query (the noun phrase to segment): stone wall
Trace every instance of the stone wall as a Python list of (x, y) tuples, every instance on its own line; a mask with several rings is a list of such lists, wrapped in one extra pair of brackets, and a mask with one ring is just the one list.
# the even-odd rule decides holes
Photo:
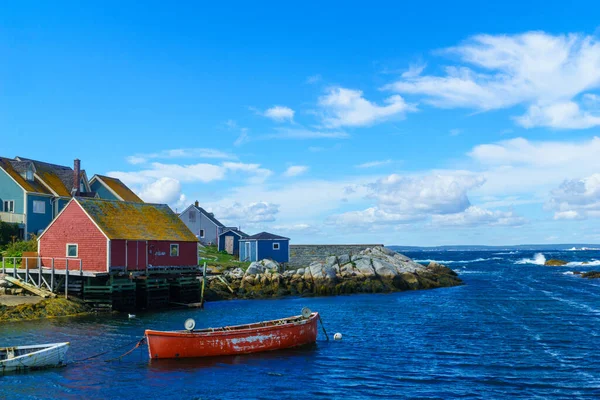
[(368, 248), (383, 246), (383, 244), (343, 244), (339, 245), (290, 245), (290, 260), (287, 266), (294, 267), (307, 267), (311, 262), (320, 261), (329, 256), (334, 255), (338, 256), (344, 254), (355, 254)]

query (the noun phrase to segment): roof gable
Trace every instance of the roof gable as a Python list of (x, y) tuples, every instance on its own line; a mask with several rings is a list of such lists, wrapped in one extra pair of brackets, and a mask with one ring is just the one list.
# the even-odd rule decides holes
[(143, 203), (143, 200), (140, 198), (128, 187), (119, 179), (101, 175), (94, 175), (90, 182), (91, 185), (96, 180), (123, 201), (139, 203)]
[(249, 240), (290, 240), (289, 238), (273, 234), (266, 232), (263, 232), (250, 236), (245, 239)]
[(177, 241), (198, 242), (196, 237), (167, 205), (161, 204), (138, 203), (90, 198), (75, 198), (78, 203), (109, 239), (135, 240), (144, 241), (148, 240), (161, 241)]
[(232, 233), (235, 234), (241, 238), (248, 238), (249, 236), (249, 235), (237, 229), (227, 229), (218, 235), (220, 236), (224, 235), (228, 233)]
[(22, 174), (23, 174), (31, 163), (25, 161), (21, 161), (0, 157), (0, 168), (4, 170), (21, 188), (27, 192), (46, 194), (53, 194), (40, 180), (34, 176), (34, 180), (30, 181), (24, 178)]
[(203, 208), (198, 206), (193, 205), (187, 208), (182, 214), (184, 213), (191, 207), (195, 209), (199, 212), (205, 216), (218, 227), (225, 228), (225, 225), (223, 224), (215, 218), (213, 214), (208, 212), (204, 209)]
[[(73, 185), (73, 180), (74, 172), (72, 168), (65, 166), (58, 165), (20, 157), (16, 157), (17, 160), (25, 162), (31, 162), (35, 166), (36, 174), (42, 182), (44, 182), (57, 196), (66, 197), (70, 197), (74, 188)], [(86, 172), (82, 170), (81, 172), (83, 176)]]

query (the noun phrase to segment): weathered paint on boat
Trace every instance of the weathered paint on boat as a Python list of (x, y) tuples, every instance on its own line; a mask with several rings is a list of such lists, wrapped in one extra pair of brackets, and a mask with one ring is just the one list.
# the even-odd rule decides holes
[(44, 344), (38, 345), (7, 347), (0, 348), (0, 372), (20, 371), (39, 368), (56, 367), (66, 365), (66, 361), (65, 356), (70, 344), (68, 341), (64, 343)]
[(149, 355), (152, 359), (204, 357), (243, 354), (289, 348), (316, 342), (318, 330), (317, 326), (319, 314), (315, 311), (307, 318), (298, 316), (252, 324), (218, 328), (212, 328), (195, 331), (172, 331), (168, 332), (149, 330), (145, 331), (148, 343)]

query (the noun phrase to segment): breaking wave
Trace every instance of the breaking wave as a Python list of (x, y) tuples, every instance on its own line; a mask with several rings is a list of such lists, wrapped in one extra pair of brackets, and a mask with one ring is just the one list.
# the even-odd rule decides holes
[(594, 260), (596, 259), (589, 261), (585, 261), (581, 262), (581, 261), (570, 262), (566, 265), (569, 266), (584, 266), (582, 267), (589, 266), (599, 266), (600, 264), (600, 260)]
[(519, 253), (519, 251), (511, 251), (509, 252), (503, 252), (493, 253), (496, 255), (514, 255)]
[(514, 263), (516, 264), (527, 264), (544, 265), (546, 261), (546, 257), (541, 253), (536, 253), (533, 258), (524, 258), (519, 260)]
[(583, 247), (579, 248), (573, 247), (569, 249), (566, 250), (569, 251), (589, 251), (600, 250), (600, 248), (591, 248)]
[(493, 257), (489, 258), (479, 258), (472, 260), (444, 260), (424, 259), (420, 259), (412, 260), (419, 263), (425, 263), (434, 262), (442, 264), (452, 264), (461, 263), (459, 264), (471, 263), (482, 262), (496, 260), (501, 260), (504, 258), (500, 257)]

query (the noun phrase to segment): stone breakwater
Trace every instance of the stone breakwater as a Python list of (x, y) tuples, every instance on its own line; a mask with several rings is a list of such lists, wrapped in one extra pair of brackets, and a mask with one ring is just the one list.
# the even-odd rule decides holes
[(356, 254), (368, 248), (383, 247), (383, 245), (371, 244), (353, 244), (349, 245), (290, 245), (290, 259), (288, 264), (289, 266), (298, 268), (307, 266), (314, 262), (326, 259), (329, 256), (341, 254)]
[(366, 249), (355, 254), (345, 254), (338, 256), (331, 256), (321, 261), (313, 262), (307, 267), (288, 270), (283, 272), (278, 264), (269, 260), (252, 263), (245, 272), (240, 267), (223, 272), (224, 281), (215, 276), (208, 278), (207, 300), (215, 300), (237, 298), (264, 298), (290, 296), (332, 295), (358, 293), (378, 293), (457, 286), (462, 284), (456, 273), (443, 265), (431, 263), (427, 266), (414, 262), (409, 258), (383, 247), (375, 247)]

